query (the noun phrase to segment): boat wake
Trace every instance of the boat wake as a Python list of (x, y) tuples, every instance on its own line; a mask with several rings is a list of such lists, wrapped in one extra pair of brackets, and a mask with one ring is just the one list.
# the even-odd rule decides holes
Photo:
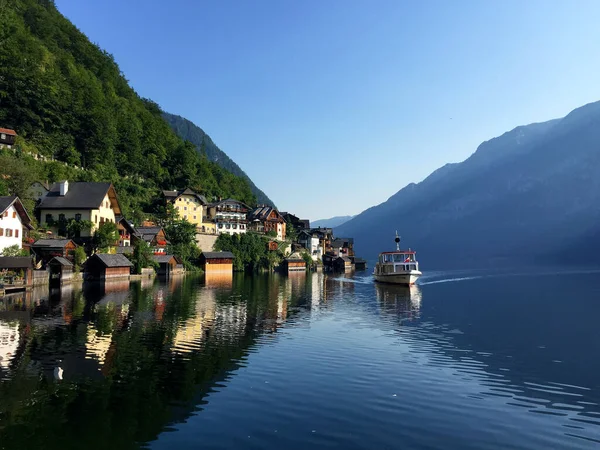
[(472, 276), (468, 277), (456, 277), (437, 280), (427, 281), (419, 281), (417, 284), (420, 286), (443, 283), (466, 281), (475, 279), (484, 278), (484, 276)]

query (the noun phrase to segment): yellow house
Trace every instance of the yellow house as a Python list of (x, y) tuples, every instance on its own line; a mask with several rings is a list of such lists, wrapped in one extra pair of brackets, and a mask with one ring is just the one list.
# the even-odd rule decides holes
[(206, 218), (206, 208), (207, 202), (205, 197), (188, 188), (184, 190), (174, 191), (163, 191), (166, 203), (172, 203), (180, 218), (184, 219), (196, 226), (198, 232), (213, 234), (216, 232), (215, 224)]
[(40, 223), (50, 229), (59, 234), (60, 228), (71, 219), (78, 220), (88, 220), (92, 222), (92, 230), (83, 230), (80, 237), (90, 237), (99, 226), (106, 222), (116, 223), (115, 217), (122, 214), (114, 186), (110, 183), (84, 182), (73, 182), (63, 181), (54, 184), (46, 195), (41, 201), (38, 207), (40, 215)]

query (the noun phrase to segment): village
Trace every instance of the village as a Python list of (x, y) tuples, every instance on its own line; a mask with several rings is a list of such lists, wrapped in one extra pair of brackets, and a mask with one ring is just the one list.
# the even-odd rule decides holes
[[(206, 275), (219, 274), (231, 275), (236, 270), (248, 270), (242, 261), (236, 261), (236, 244), (247, 235), (257, 235), (269, 260), (266, 270), (286, 273), (308, 271), (347, 272), (366, 269), (366, 262), (354, 255), (354, 239), (335, 237), (332, 228), (311, 228), (309, 221), (267, 205), (249, 206), (232, 198), (209, 201), (203, 195), (185, 186), (178, 190), (165, 190), (157, 201), (164, 207), (164, 216), (148, 215), (147, 219), (136, 225), (123, 215), (118, 194), (112, 184), (107, 182), (77, 182), (65, 180), (51, 184), (36, 180), (29, 189), (28, 198), (36, 202), (33, 213), (28, 212), (21, 199), (15, 196), (0, 196), (0, 294), (46, 284), (61, 284), (80, 281), (178, 276), (188, 271), (203, 271)], [(0, 146), (10, 149), (17, 134), (12, 130), (0, 129)], [(227, 244), (221, 235), (238, 236)]]

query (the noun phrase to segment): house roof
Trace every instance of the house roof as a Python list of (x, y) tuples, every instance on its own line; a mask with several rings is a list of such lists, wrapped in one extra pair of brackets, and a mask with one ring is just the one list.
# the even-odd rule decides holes
[(140, 227), (136, 228), (136, 232), (141, 235), (155, 235), (159, 233), (162, 229), (163, 228), (158, 226), (155, 226), (151, 227)]
[(3, 133), (9, 135), (17, 136), (17, 134), (14, 130), (5, 128), (0, 128), (0, 133)]
[(227, 199), (216, 202), (214, 202), (207, 206), (215, 207), (227, 204), (233, 204), (240, 205), (247, 209), (251, 209), (247, 205), (242, 202), (236, 200), (232, 198)]
[(167, 190), (163, 190), (163, 194), (167, 200), (174, 200), (179, 197), (183, 195), (190, 195), (195, 197), (200, 200), (202, 204), (206, 205), (208, 203), (206, 198), (202, 195), (197, 193), (189, 188), (181, 190), (172, 190), (174, 191)]
[(171, 262), (172, 259), (175, 259), (174, 255), (154, 255), (153, 258), (157, 263), (167, 263)]
[(47, 263), (49, 264), (49, 265), (54, 263), (59, 264), (62, 266), (72, 267), (73, 265), (70, 261), (63, 257), (55, 257)]
[(276, 209), (272, 207), (267, 205), (263, 205), (256, 208), (248, 214), (248, 221), (253, 221), (257, 220), (262, 222), (267, 221), (271, 213), (276, 212), (277, 220), (281, 222), (286, 222), (281, 215)]
[(344, 261), (345, 262), (350, 262), (350, 263), (352, 262), (350, 258), (345, 256), (342, 256), (335, 258), (335, 260), (340, 260), (340, 259)]
[(97, 209), (102, 203), (108, 193), (112, 205), (116, 215), (121, 214), (120, 206), (114, 188), (111, 183), (101, 182), (73, 182), (69, 183), (67, 193), (63, 196), (60, 195), (60, 183), (54, 183), (46, 196), (41, 202), (39, 206), (39, 210), (50, 209)]
[(130, 234), (134, 234), (136, 231), (134, 226), (128, 221), (123, 217), (121, 217), (117, 220), (117, 224), (119, 224), (129, 231)]
[(117, 246), (115, 250), (117, 254), (132, 254), (134, 249), (134, 247), (130, 246)]
[(55, 248), (63, 248), (69, 243), (73, 241), (70, 239), (40, 239), (31, 245), (34, 248), (46, 247)]
[(91, 257), (87, 260), (89, 261), (94, 258), (98, 259), (103, 263), (105, 267), (131, 267), (134, 265), (122, 254), (106, 254), (96, 253)]
[(29, 215), (23, 205), (20, 199), (16, 196), (0, 196), (0, 215), (6, 211), (10, 206), (14, 206), (18, 213), (21, 221), (24, 226), (32, 230), (31, 219)]
[(304, 261), (304, 259), (296, 252), (295, 252), (290, 255), (290, 256), (286, 258), (286, 261)]
[(46, 182), (37, 181), (37, 180), (32, 183), (32, 188), (34, 184), (37, 183), (47, 191), (50, 189), (50, 185)]
[(156, 226), (152, 227), (140, 227), (136, 229), (136, 234), (143, 240), (149, 243), (156, 238), (156, 237), (161, 230), (164, 230), (160, 227)]
[(233, 259), (235, 255), (231, 252), (222, 251), (224, 252), (203, 252), (202, 255), (206, 259), (226, 259), (230, 258)]
[(31, 257), (0, 257), (0, 269), (16, 269), (33, 268), (33, 262)]

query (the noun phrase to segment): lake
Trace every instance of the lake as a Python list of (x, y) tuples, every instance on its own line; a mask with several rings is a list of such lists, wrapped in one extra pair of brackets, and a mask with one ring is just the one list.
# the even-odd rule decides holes
[(407, 288), (374, 284), (368, 272), (345, 275), (303, 274), (205, 279), (193, 276), (161, 282), (112, 283), (8, 296), (0, 301), (0, 449), (255, 448), (338, 448), (351, 449), (416, 448), (532, 448), (599, 448), (600, 440), (600, 271), (534, 271), (524, 274), (480, 272), (441, 272), (424, 274), (419, 287)]

